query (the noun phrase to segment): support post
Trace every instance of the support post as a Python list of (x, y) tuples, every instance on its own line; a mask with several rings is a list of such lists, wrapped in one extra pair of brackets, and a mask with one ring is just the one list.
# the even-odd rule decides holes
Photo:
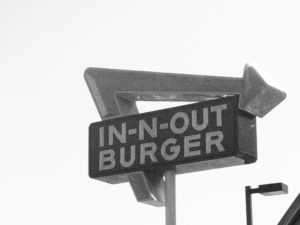
[(166, 225), (176, 225), (176, 171), (174, 170), (166, 170), (164, 174), (165, 178), (165, 213)]
[(252, 197), (250, 192), (251, 188), (250, 186), (246, 186), (245, 188), (246, 202), (246, 213), (247, 221), (247, 225), (251, 225), (253, 224), (252, 209)]

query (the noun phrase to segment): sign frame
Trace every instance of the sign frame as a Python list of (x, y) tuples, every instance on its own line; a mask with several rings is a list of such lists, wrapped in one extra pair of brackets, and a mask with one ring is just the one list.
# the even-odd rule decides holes
[[(127, 174), (133, 173), (142, 170), (155, 171), (162, 174), (167, 168), (175, 168), (177, 174), (199, 171), (209, 169), (220, 168), (230, 166), (246, 164), (255, 162), (257, 158), (256, 133), (256, 117), (244, 111), (238, 109), (238, 96), (228, 96), (230, 97), (220, 98), (203, 102), (190, 104), (182, 106), (150, 112), (111, 119), (91, 124), (89, 130), (90, 135), (89, 140), (89, 177), (114, 184), (127, 182), (128, 178)], [(95, 163), (99, 157), (96, 153), (97, 149), (99, 150), (99, 128), (107, 127), (109, 125), (123, 123), (127, 122), (131, 124), (140, 119), (154, 117), (158, 120), (160, 120), (159, 115), (164, 115), (165, 117), (180, 112), (188, 112), (197, 108), (201, 109), (216, 106), (216, 105), (225, 104), (228, 108), (226, 114), (223, 113), (223, 125), (230, 127), (225, 136), (232, 136), (230, 146), (229, 145), (230, 150), (216, 155), (202, 157), (202, 159), (191, 157), (184, 161), (178, 162), (166, 162), (150, 166), (137, 167), (133, 169), (125, 169), (122, 171), (117, 172), (113, 171), (105, 171), (101, 173), (97, 171), (100, 165)], [(167, 131), (171, 134), (171, 128)], [(135, 151), (139, 151), (138, 147)], [(177, 135), (178, 138), (182, 135)], [(137, 141), (133, 140), (135, 144)]]

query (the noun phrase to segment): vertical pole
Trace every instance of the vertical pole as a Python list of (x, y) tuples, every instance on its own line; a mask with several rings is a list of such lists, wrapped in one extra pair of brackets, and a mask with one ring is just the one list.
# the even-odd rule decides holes
[(252, 197), (250, 192), (251, 188), (250, 186), (246, 186), (245, 188), (246, 200), (246, 211), (247, 221), (247, 225), (251, 225), (253, 224), (252, 209)]
[(166, 225), (176, 225), (176, 180), (176, 171), (174, 170), (166, 170), (164, 174), (165, 178), (165, 211)]

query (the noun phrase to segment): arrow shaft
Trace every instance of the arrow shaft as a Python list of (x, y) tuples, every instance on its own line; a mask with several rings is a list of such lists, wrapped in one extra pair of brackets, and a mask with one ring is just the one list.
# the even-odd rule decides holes
[(172, 74), (168, 73), (146, 72), (119, 70), (113, 70), (113, 72), (108, 73), (108, 78), (118, 80), (118, 82), (122, 84), (121, 88), (118, 83), (119, 92), (153, 92), (151, 93), (160, 92), (167, 92), (176, 93), (180, 92), (185, 93), (213, 94), (217, 93), (222, 94), (237, 94), (242, 92), (243, 88), (243, 79), (241, 78), (228, 77), (210, 76), (204, 75)]
[(209, 99), (218, 96), (237, 94), (241, 94), (243, 90), (243, 78), (223, 77), (199, 75), (178, 74), (151, 72), (105, 69), (91, 69), (85, 74), (88, 74), (87, 79), (91, 92), (99, 94), (98, 96), (93, 96), (99, 111), (102, 117), (112, 117), (116, 115), (138, 113), (134, 101), (200, 101)]

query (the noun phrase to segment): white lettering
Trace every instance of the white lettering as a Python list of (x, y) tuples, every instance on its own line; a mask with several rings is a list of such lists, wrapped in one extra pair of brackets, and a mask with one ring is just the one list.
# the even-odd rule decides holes
[[(210, 132), (206, 134), (206, 153), (209, 154), (211, 153), (211, 146), (214, 145), (216, 146), (219, 152), (224, 152), (225, 150), (221, 142), (222, 142), (224, 137), (223, 132), (219, 131), (214, 131), (216, 132)], [(215, 139), (212, 139), (213, 138)]]
[(145, 120), (140, 120), (139, 123), (139, 140), (144, 140), (144, 130), (148, 131), (147, 132), (151, 137), (152, 138), (156, 138), (157, 136), (157, 118), (155, 117), (153, 118), (152, 119), (152, 128), (147, 124)]
[[(161, 148), (161, 154), (165, 160), (166, 160), (170, 161), (175, 159), (178, 155), (180, 151), (180, 147), (179, 145), (175, 145), (177, 141), (175, 138), (170, 138), (166, 140), (165, 140), (162, 145)], [(170, 146), (170, 150), (169, 148), (170, 154), (167, 153), (167, 147)]]
[[(195, 141), (193, 140), (200, 140), (201, 136), (200, 134), (195, 134), (197, 135), (185, 136), (184, 139), (184, 157), (189, 157), (194, 156), (201, 155), (201, 152), (199, 148), (199, 150), (195, 150), (191, 151), (190, 148), (196, 147), (200, 147), (200, 141)], [(194, 142), (190, 142), (192, 141), (194, 141)]]
[(155, 153), (157, 149), (157, 147), (155, 143), (153, 142), (149, 142), (151, 143), (144, 143), (140, 145), (140, 162), (141, 164), (145, 164), (145, 160), (146, 156), (149, 156), (152, 162), (157, 162), (157, 157), (156, 159)]
[(203, 121), (201, 125), (198, 124), (197, 110), (192, 110), (192, 124), (193, 128), (197, 131), (201, 131), (205, 129), (207, 127), (208, 123), (208, 108), (204, 108), (203, 111)]
[(216, 112), (216, 121), (217, 127), (221, 127), (222, 125), (222, 111), (227, 109), (227, 105), (225, 104), (221, 105), (213, 106), (211, 108), (211, 112)]
[[(189, 123), (189, 119), (187, 114), (183, 112), (179, 112), (174, 115), (173, 116), (171, 119), (170, 123), (170, 127), (173, 132), (177, 134), (181, 134), (185, 132), (188, 127)], [(180, 128), (176, 127), (176, 122), (178, 118), (179, 120), (179, 118), (183, 119), (183, 126)]]
[(128, 161), (126, 161), (125, 156), (125, 151), (126, 151), (125, 147), (121, 147), (120, 150), (120, 162), (123, 167), (129, 167), (134, 164), (135, 158), (135, 153), (136, 149), (135, 145), (132, 145), (130, 148), (130, 160)]
[(126, 143), (126, 123), (122, 123), (121, 126), (121, 133), (118, 131), (114, 125), (110, 125), (109, 128), (109, 145), (113, 145), (114, 141), (114, 135), (118, 139), (120, 143)]
[(99, 130), (99, 147), (103, 147), (105, 143), (104, 140), (104, 127), (100, 127)]
[[(99, 164), (99, 170), (106, 170), (111, 169), (116, 165), (116, 161), (114, 157), (115, 157), (115, 151), (111, 149), (107, 149), (109, 150), (104, 150), (99, 152), (99, 159), (100, 157)], [(108, 163), (110, 164), (107, 164)]]

